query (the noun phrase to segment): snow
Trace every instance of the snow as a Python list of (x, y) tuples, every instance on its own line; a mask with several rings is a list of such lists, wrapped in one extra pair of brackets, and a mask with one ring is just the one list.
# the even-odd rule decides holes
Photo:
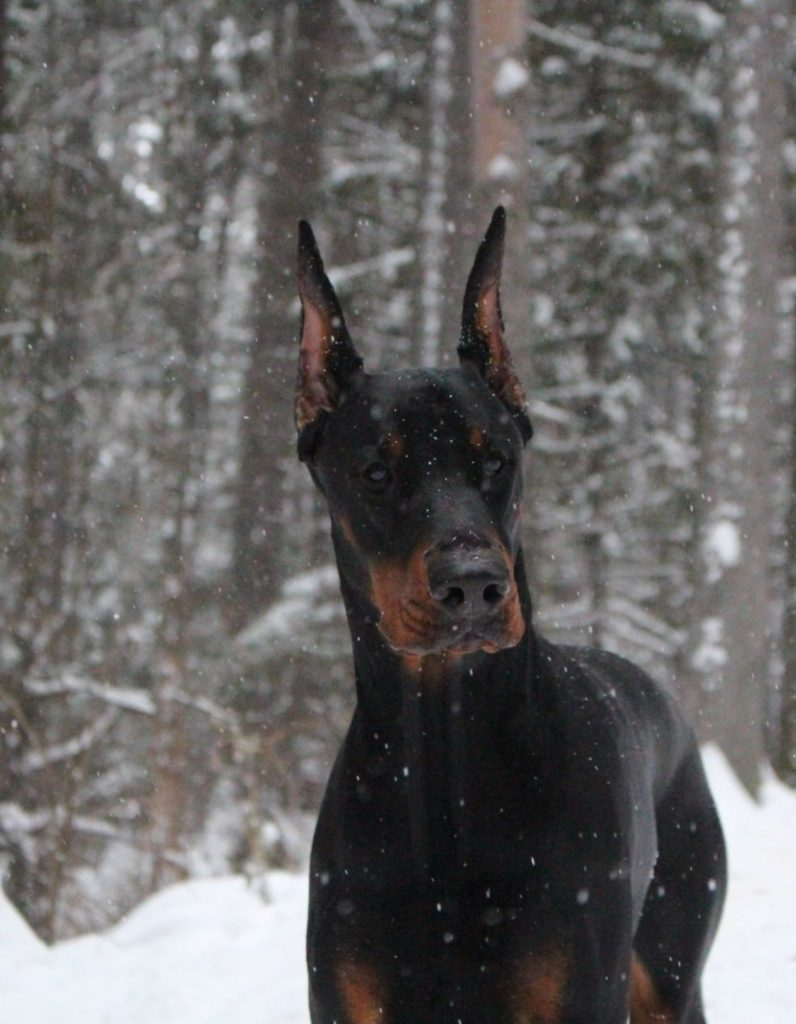
[[(36, 939), (10, 904), (0, 895), (0, 986), (4, 1019), (19, 1024), (50, 1024), (55, 1011), (60, 1024), (218, 1024), (232, 1020), (242, 1024), (308, 1024), (303, 950), (307, 877), (274, 871), (267, 876), (267, 902), (239, 876), (197, 880), (175, 885), (150, 898), (109, 931), (46, 947)], [(796, 889), (793, 883), (793, 866), (796, 861), (796, 796), (767, 774), (759, 807), (740, 788), (717, 750), (706, 751), (708, 773), (721, 810), (730, 848), (731, 882), (729, 902), (706, 975), (707, 1018), (716, 1024), (746, 1024), (751, 1018), (771, 1024), (790, 1024), (796, 1005)]]
[(7, 928), (8, 904), (0, 910), (2, 949), (0, 967), (3, 1019), (20, 1024), (50, 1024), (56, 1007), (59, 1024), (217, 1024), (231, 1020), (264, 1024), (306, 1024), (306, 986), (303, 961), (303, 934), (306, 909), (305, 878), (274, 872), (268, 877), (270, 904), (265, 904), (240, 876), (187, 882), (168, 888), (145, 902), (112, 930), (59, 944), (56, 948), (31, 947), (32, 937)]
[(237, 642), (244, 647), (260, 647), (264, 649), (282, 637), (293, 638), (304, 627), (311, 606), (330, 590), (336, 602), (339, 589), (339, 575), (335, 565), (326, 565), (292, 577), (283, 586), (278, 600), (260, 617), (255, 620), (238, 635)]
[(693, 37), (708, 42), (715, 38), (721, 31), (726, 21), (725, 17), (708, 4), (699, 0), (667, 0), (662, 7), (662, 13), (665, 20), (669, 20), (674, 27), (683, 27)]
[(755, 1019), (771, 1024), (790, 1024), (796, 1016), (796, 891), (793, 878), (796, 861), (796, 795), (768, 775), (764, 784), (762, 807), (755, 804), (734, 778), (717, 750), (707, 749), (705, 758), (712, 789), (721, 812), (728, 843), (730, 870), (730, 893), (706, 975), (706, 1005), (708, 1020), (736, 1024)]
[(739, 564), (741, 557), (741, 538), (737, 525), (729, 520), (720, 520), (713, 525), (705, 541), (706, 553), (708, 557), (713, 558), (722, 566), (731, 567)]
[[(692, 657), (693, 666), (700, 672), (709, 673), (721, 668), (727, 661), (727, 654), (724, 646), (723, 623), (720, 618), (711, 616), (704, 619), (700, 624), (701, 635), (700, 642)], [(705, 686), (710, 686), (710, 682), (706, 682)]]
[(511, 180), (517, 177), (518, 169), (515, 161), (505, 154), (499, 154), (491, 160), (487, 169), (487, 175), (489, 179), (497, 181), (504, 180)]
[(0, 952), (5, 963), (4, 967), (16, 966), (16, 964), (27, 964), (45, 956), (47, 951), (43, 943), (36, 937), (13, 905), (9, 901), (0, 887)]
[(495, 95), (501, 99), (506, 99), (514, 95), (528, 84), (530, 77), (527, 68), (517, 60), (513, 58), (505, 58), (501, 63), (496, 72), (493, 85)]

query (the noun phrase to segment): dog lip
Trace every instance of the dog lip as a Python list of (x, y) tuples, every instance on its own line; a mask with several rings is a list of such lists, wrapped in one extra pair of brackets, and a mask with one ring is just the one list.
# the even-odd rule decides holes
[(481, 651), (491, 654), (516, 646), (525, 631), (524, 625), (518, 636), (511, 628), (502, 612), (498, 611), (484, 616), (468, 617), (454, 623), (436, 620), (402, 621), (400, 631), (392, 629), (381, 613), (375, 623), (379, 632), (391, 649), (397, 653), (424, 656), (446, 652), (465, 654)]
[(382, 631), (382, 635), (392, 650), (397, 653), (424, 656), (442, 653), (446, 651), (463, 654), (471, 654), (480, 651), (491, 654), (514, 647), (519, 642), (519, 638), (508, 637), (501, 631), (495, 635), (475, 629), (458, 629), (424, 643), (419, 636), (417, 644), (400, 645)]

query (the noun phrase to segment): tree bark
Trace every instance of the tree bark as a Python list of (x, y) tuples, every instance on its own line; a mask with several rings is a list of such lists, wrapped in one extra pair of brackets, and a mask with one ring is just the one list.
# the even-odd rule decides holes
[(279, 61), (273, 89), (276, 107), (273, 116), (264, 120), (260, 148), (264, 181), (257, 212), (259, 238), (253, 300), (252, 335), (244, 390), (240, 437), (240, 455), (234, 525), (233, 586), (235, 604), (230, 618), (237, 626), (275, 597), (288, 568), (285, 556), (289, 525), (287, 460), (291, 458), (294, 434), (293, 407), (296, 360), (297, 313), (293, 310), (296, 222), (311, 215), (321, 174), (321, 144), (323, 136), (323, 99), (328, 72), (330, 23), (335, 19), (334, 5), (324, 0), (314, 3), (287, 3), (279, 14)]
[(426, 110), (426, 139), (424, 152), (425, 184), (419, 228), (420, 237), (419, 250), (421, 268), (418, 343), (413, 359), (425, 366), (439, 365), (450, 360), (455, 352), (455, 333), (449, 343), (441, 344), (443, 332), (457, 331), (462, 290), (465, 281), (468, 244), (464, 241), (471, 230), (472, 188), (470, 102), (470, 55), (468, 48), (469, 4), (442, 0), (434, 0), (431, 6), (431, 26), (428, 44)]
[[(501, 179), (507, 172), (499, 166), (502, 161), (513, 162), (522, 146), (521, 123), (511, 109), (510, 100), (522, 83), (516, 77), (522, 73), (523, 66), (517, 58), (524, 55), (526, 11), (526, 5), (518, 0), (498, 3), (493, 0), (471, 0), (470, 62), (472, 66), (472, 96), (473, 172), (475, 180), (482, 183)], [(510, 80), (513, 71), (515, 81)]]
[(756, 793), (764, 751), (764, 706), (771, 661), (772, 620), (770, 570), (773, 488), (771, 452), (774, 428), (773, 396), (776, 374), (776, 347), (779, 324), (778, 288), (782, 277), (782, 226), (785, 220), (782, 158), (785, 101), (784, 8), (780, 0), (735, 5), (729, 13), (725, 53), (726, 102), (720, 131), (718, 305), (707, 379), (712, 391), (705, 442), (707, 454), (701, 549), (703, 588), (699, 600), (700, 613), (691, 661), (701, 683), (697, 722), (703, 736), (717, 740), (745, 786)]
[(782, 679), (778, 727), (773, 762), (778, 775), (789, 785), (796, 787), (796, 418), (793, 419), (791, 441), (790, 490), (785, 533), (786, 552), (787, 556), (786, 569), (784, 611), (782, 629)]

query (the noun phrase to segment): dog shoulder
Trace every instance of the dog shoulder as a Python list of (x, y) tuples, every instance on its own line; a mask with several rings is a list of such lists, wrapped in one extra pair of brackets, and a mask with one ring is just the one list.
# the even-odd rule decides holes
[(641, 668), (620, 655), (598, 648), (548, 645), (548, 670), (559, 701), (584, 735), (600, 733), (617, 751), (620, 757), (633, 761), (640, 756), (651, 769), (656, 791), (661, 789), (696, 743), (693, 734), (678, 706), (675, 697)]

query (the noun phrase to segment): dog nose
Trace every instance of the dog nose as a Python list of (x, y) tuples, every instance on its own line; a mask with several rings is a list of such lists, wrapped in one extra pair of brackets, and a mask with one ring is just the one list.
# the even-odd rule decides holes
[(509, 572), (504, 560), (490, 550), (455, 549), (428, 553), (427, 560), (429, 591), (433, 599), (445, 608), (455, 619), (481, 618), (496, 611), (508, 595), (510, 588)]

